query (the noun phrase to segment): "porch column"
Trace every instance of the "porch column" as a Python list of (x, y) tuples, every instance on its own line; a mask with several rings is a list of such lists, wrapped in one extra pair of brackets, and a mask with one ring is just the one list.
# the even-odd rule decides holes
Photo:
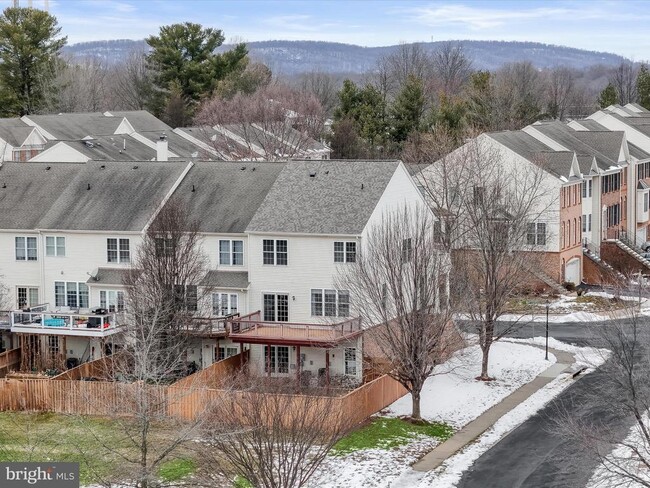
[(269, 379), (271, 376), (271, 345), (269, 344), (267, 344), (267, 359), (266, 357), (267, 365), (267, 372)]
[(244, 342), (240, 343), (240, 369), (243, 369), (244, 363), (243, 355), (244, 347)]
[(326, 349), (325, 361), (326, 375), (326, 385), (329, 390), (330, 382), (330, 364), (329, 349)]
[(297, 371), (296, 376), (297, 374), (297, 379), (298, 387), (302, 386), (301, 385), (301, 360), (300, 345), (296, 345), (296, 358), (297, 368), (296, 366)]

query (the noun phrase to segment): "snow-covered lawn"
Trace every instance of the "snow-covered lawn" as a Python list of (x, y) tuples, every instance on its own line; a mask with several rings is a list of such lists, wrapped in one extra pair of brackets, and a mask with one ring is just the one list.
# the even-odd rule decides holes
[[(490, 374), (496, 378), (495, 382), (485, 383), (474, 380), (480, 372), (480, 352), (477, 346), (472, 346), (461, 352), (440, 368), (438, 372), (448, 372), (431, 377), (425, 385), (422, 400), (422, 414), (424, 418), (448, 423), (456, 428), (464, 426), (524, 384), (529, 382), (555, 362), (555, 356), (549, 355), (549, 361), (544, 361), (544, 351), (526, 344), (507, 341), (494, 343), (490, 355)], [(351, 487), (378, 488), (424, 486), (452, 486), (453, 473), (461, 473), (486, 449), (517, 425), (522, 422), (571, 383), (563, 378), (553, 382), (503, 418), (474, 445), (466, 450), (465, 458), (458, 458), (444, 473), (436, 471), (435, 475), (424, 477), (411, 471), (410, 465), (433, 448), (438, 442), (432, 438), (420, 439), (393, 450), (369, 449), (338, 457), (329, 457), (312, 479), (310, 487), (336, 488)], [(594, 364), (599, 364), (600, 354), (589, 353), (588, 349), (551, 341), (549, 345), (580, 355), (582, 362), (590, 361)], [(390, 406), (386, 416), (409, 415), (411, 410), (411, 400), (408, 394)], [(430, 484), (437, 478), (448, 484)], [(534, 343), (543, 342), (543, 338), (535, 338)], [(465, 453), (460, 453), (452, 459)]]

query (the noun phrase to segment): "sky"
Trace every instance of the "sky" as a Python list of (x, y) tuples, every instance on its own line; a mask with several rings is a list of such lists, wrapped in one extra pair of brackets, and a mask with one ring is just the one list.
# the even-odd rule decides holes
[[(187, 21), (221, 29), (228, 40), (247, 41), (274, 40), (318, 40), (372, 46), (394, 45), (403, 42), (418, 42), (462, 39), (532, 41), (620, 54), (638, 61), (650, 59), (650, 37), (645, 30), (650, 18), (650, 0), (481, 0), (450, 1), (444, 0), (384, 0), (287, 0), (50, 0), (50, 12), (56, 16), (69, 43), (111, 39), (141, 39), (158, 32), (161, 25)], [(35, 7), (42, 7), (45, 0), (32, 0)], [(0, 6), (9, 6), (14, 0), (0, 0)], [(26, 6), (29, 0), (20, 0), (21, 6)]]

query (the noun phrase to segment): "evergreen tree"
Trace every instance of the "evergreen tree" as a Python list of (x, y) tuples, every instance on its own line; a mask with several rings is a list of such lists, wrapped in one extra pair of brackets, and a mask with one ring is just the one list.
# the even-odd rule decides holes
[(409, 75), (402, 89), (396, 98), (391, 108), (392, 122), (392, 137), (394, 142), (401, 143), (406, 140), (410, 133), (420, 130), (425, 108), (425, 100), (423, 83), (421, 79), (413, 75)]
[(636, 84), (638, 103), (643, 107), (650, 110), (650, 73), (647, 68), (646, 64), (642, 64), (637, 75)]
[(600, 94), (598, 98), (598, 104), (601, 108), (605, 108), (618, 102), (618, 95), (616, 89), (612, 83), (609, 83), (606, 87)]
[(369, 84), (360, 89), (351, 80), (345, 80), (342, 88), (339, 92), (340, 105), (335, 112), (335, 120), (337, 121), (348, 118), (354, 121), (359, 136), (367, 141), (374, 152), (385, 141), (387, 132), (386, 113), (386, 104), (382, 95), (375, 87)]
[(467, 120), (469, 124), (480, 130), (491, 130), (493, 126), (494, 116), (494, 106), (495, 96), (492, 84), (492, 74), (488, 71), (477, 71), (470, 76), (470, 81), (466, 96)]
[(68, 38), (59, 36), (61, 30), (55, 17), (44, 11), (36, 9), (15, 7), (5, 9), (0, 19), (0, 83), (2, 87), (0, 94), (1, 107), (0, 114), (4, 116), (21, 116), (39, 111), (48, 102), (47, 97), (53, 93), (55, 69), (61, 51)]
[(187, 115), (191, 115), (195, 106), (202, 98), (211, 96), (218, 83), (232, 73), (244, 70), (248, 61), (246, 44), (239, 44), (232, 49), (223, 53), (215, 53), (216, 49), (224, 42), (224, 37), (220, 29), (203, 28), (200, 24), (186, 22), (162, 27), (158, 36), (151, 36), (145, 40), (152, 49), (147, 58), (149, 68), (155, 72), (154, 81), (157, 88), (157, 94), (149, 105), (153, 112), (159, 116), (172, 111), (177, 114), (179, 97), (185, 103)]

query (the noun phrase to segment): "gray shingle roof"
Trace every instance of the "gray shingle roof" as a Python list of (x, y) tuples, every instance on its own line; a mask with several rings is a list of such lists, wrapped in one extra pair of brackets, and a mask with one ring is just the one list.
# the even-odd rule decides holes
[(20, 147), (28, 136), (34, 129), (34, 128), (26, 124), (18, 118), (7, 118), (3, 119), (0, 119), (0, 137), (14, 147)]
[(168, 135), (172, 130), (172, 128), (156, 117), (152, 114), (145, 110), (136, 110), (134, 111), (108, 111), (112, 116), (120, 119), (125, 117), (136, 131), (136, 132), (147, 131), (166, 132)]
[(533, 162), (545, 170), (558, 176), (562, 176), (569, 178), (571, 167), (573, 160), (575, 154), (571, 151), (544, 151), (533, 154)]
[(543, 152), (552, 150), (550, 147), (526, 133), (522, 131), (502, 131), (489, 133), (486, 135), (507, 147), (519, 155), (533, 162), (535, 161), (536, 154)]
[(632, 143), (628, 142), (628, 148), (630, 155), (638, 160), (650, 159), (650, 153), (648, 153)]
[(60, 140), (77, 140), (89, 135), (95, 136), (110, 135), (114, 134), (122, 121), (122, 117), (107, 117), (97, 111), (90, 113), (69, 113), (53, 115), (29, 115), (28, 118)]
[(598, 131), (604, 131), (608, 130), (606, 127), (594, 120), (588, 119), (583, 119), (575, 121), (578, 123), (582, 126), (589, 130)]
[(574, 152), (579, 156), (586, 155), (595, 157), (598, 166), (602, 169), (606, 170), (613, 166), (618, 165), (618, 158), (612, 159), (599, 151), (593, 147), (577, 138), (575, 134), (585, 132), (575, 131), (562, 122), (546, 122), (533, 125), (533, 127), (548, 137), (552, 139), (567, 149)]
[(385, 189), (400, 163), (396, 161), (294, 161), (286, 163), (268, 194), (246, 229), (252, 232), (277, 232), (356, 235), (361, 233)]
[(220, 233), (243, 233), (282, 170), (285, 163), (229, 162), (218, 162), (196, 162), (174, 194), (174, 197), (182, 200), (190, 213), (199, 223), (201, 231)]
[(222, 271), (210, 270), (200, 283), (199, 286), (222, 288), (232, 288), (243, 289), (248, 288), (249, 284), (248, 276), (248, 272)]
[(123, 268), (106, 268), (100, 267), (96, 278), (90, 278), (85, 282), (87, 283), (99, 285), (122, 285), (124, 282), (124, 278), (127, 276), (128, 270)]
[(129, 135), (117, 135), (113, 136), (98, 136), (88, 141), (92, 147), (82, 140), (66, 142), (66, 144), (95, 161), (149, 161), (156, 158), (156, 150), (145, 145), (135, 139)]
[(621, 147), (623, 143), (624, 135), (624, 131), (612, 131), (604, 130), (602, 131), (574, 131), (572, 134), (573, 136), (602, 154), (608, 157), (610, 160), (618, 162)]
[(107, 163), (95, 162), (87, 162), (77, 173), (44, 216), (39, 224), (42, 229), (136, 231), (141, 231), (188, 164), (181, 162), (111, 162)]
[(3, 163), (0, 167), (0, 229), (37, 229), (42, 218), (48, 209), (56, 207), (55, 203), (66, 190), (71, 181), (83, 170), (83, 163), (60, 163), (56, 164), (40, 163)]

